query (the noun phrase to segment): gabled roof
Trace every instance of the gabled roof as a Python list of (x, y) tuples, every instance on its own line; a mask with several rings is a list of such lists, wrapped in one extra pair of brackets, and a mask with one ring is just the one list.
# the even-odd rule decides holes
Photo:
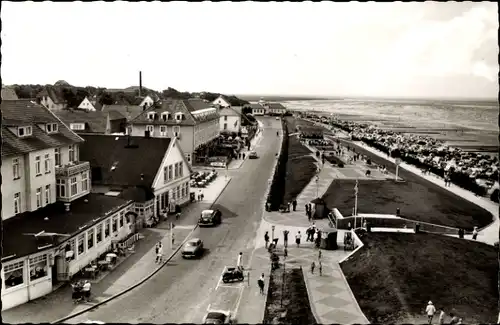
[(269, 104), (269, 109), (285, 109), (286, 111), (286, 107), (284, 107), (281, 103), (269, 103), (268, 106)]
[(99, 111), (70, 110), (58, 110), (60, 111), (54, 112), (69, 128), (71, 123), (85, 123), (85, 130), (75, 130), (75, 132), (80, 133), (95, 133), (102, 134), (106, 133), (106, 129), (108, 113)]
[(260, 104), (256, 103), (252, 103), (245, 105), (249, 107), (252, 109), (265, 109), (265, 107)]
[[(168, 99), (159, 104), (148, 109), (131, 122), (134, 124), (150, 124), (173, 125), (183, 125), (192, 126), (198, 123), (218, 118), (219, 116), (215, 110), (215, 114), (211, 114), (201, 117), (196, 117), (191, 113), (203, 109), (212, 108), (211, 104), (200, 100), (188, 100)], [(159, 118), (162, 112), (168, 112), (172, 115), (169, 120), (165, 121)], [(159, 115), (157, 119), (153, 120), (148, 119), (148, 112), (155, 112)], [(183, 113), (184, 118), (179, 122), (175, 120), (175, 113)]]
[(37, 94), (36, 98), (41, 98), (42, 96), (46, 96), (50, 97), (52, 101), (56, 104), (65, 104), (68, 102), (64, 99), (63, 92), (63, 88), (56, 86), (46, 86), (41, 92)]
[[(13, 155), (25, 154), (33, 151), (64, 146), (76, 143), (83, 142), (82, 138), (72, 131), (59, 119), (50, 111), (43, 106), (33, 103), (29, 100), (17, 100), (13, 101), (2, 101), (1, 105), (2, 119), (2, 157)], [(21, 138), (9, 130), (9, 126), (27, 126), (32, 125), (32, 136)], [(58, 123), (58, 132), (53, 134), (48, 134), (37, 125), (47, 123)]]
[[(100, 103), (98, 101), (95, 95), (93, 97), (89, 98), (88, 96), (84, 98), (80, 104), (77, 106), (79, 106), (86, 100), (88, 100), (96, 111), (101, 111), (103, 105)], [(95, 102), (92, 101), (95, 100)]]
[[(26, 212), (3, 221), (3, 240), (2, 244), (4, 257), (15, 255), (12, 259), (21, 257), (41, 251), (37, 248), (52, 244), (56, 246), (70, 237), (55, 236), (51, 237), (41, 236), (37, 238), (30, 234), (36, 234), (41, 232), (74, 235), (99, 222), (109, 213), (110, 214), (131, 203), (132, 202), (120, 198), (91, 193), (86, 196), (71, 202), (70, 211), (66, 213), (64, 203), (58, 202), (51, 204), (32, 212)], [(46, 216), (49, 220), (44, 220)]]
[(124, 116), (129, 120), (132, 120), (136, 118), (143, 112), (143, 108), (139, 106), (135, 105), (104, 105), (102, 109), (102, 112), (109, 112), (113, 111), (121, 113)]
[(3, 87), (1, 90), (1, 96), (2, 100), (17, 100), (19, 99), (14, 89), (6, 87)]
[(92, 182), (98, 185), (104, 185), (121, 187), (140, 186), (144, 186), (151, 188), (154, 179), (159, 169), (171, 142), (171, 138), (157, 138), (135, 137), (108, 135), (82, 135), (86, 142), (80, 146), (80, 155), (81, 159), (90, 163), (92, 170)]
[(219, 109), (219, 115), (222, 116), (240, 116), (242, 115), (240, 111), (239, 113), (235, 108), (231, 107), (225, 107), (227, 108), (223, 108)]

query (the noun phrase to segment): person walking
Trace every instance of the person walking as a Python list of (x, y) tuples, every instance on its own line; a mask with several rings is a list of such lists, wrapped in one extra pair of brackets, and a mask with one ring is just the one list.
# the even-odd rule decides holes
[(288, 252), (286, 246), (284, 249), (284, 257), (285, 261), (288, 255)]
[(269, 236), (268, 231), (266, 231), (264, 236), (265, 244), (265, 248), (268, 248), (269, 240)]
[(322, 252), (320, 248), (318, 251), (318, 261), (321, 261), (322, 256)]
[(90, 301), (91, 285), (90, 281), (87, 280), (86, 279), (82, 288), (82, 290), (85, 300)]
[(319, 260), (318, 265), (319, 275), (322, 276), (322, 262), (320, 261)]
[(159, 262), (158, 261), (159, 245), (159, 244), (158, 242), (155, 246), (155, 263)]
[(163, 248), (161, 242), (160, 242), (158, 246), (157, 258), (157, 262), (161, 263), (162, 262), (163, 252)]
[(242, 270), (242, 252), (240, 252), (237, 258), (237, 267), (241, 272)]
[(311, 264), (311, 274), (314, 274), (315, 264), (314, 260)]
[(299, 248), (301, 240), (301, 234), (299, 230), (295, 237), (295, 241), (297, 246), (297, 248)]
[(428, 324), (431, 324), (435, 313), (436, 313), (436, 309), (432, 302), (433, 301), (429, 301), (427, 306), (426, 309), (426, 313), (428, 317)]
[(305, 213), (308, 218), (309, 218), (309, 209), (308, 204), (305, 204)]
[(314, 231), (313, 229), (312, 240), (312, 242), (315, 243), (317, 242), (318, 235), (318, 231)]
[(264, 295), (264, 284), (265, 286), (264, 279), (264, 273), (262, 273), (260, 278), (258, 280), (258, 285), (260, 290), (260, 294)]
[(478, 231), (478, 227), (476, 225), (473, 230), (472, 238), (473, 240), (477, 240)]
[(295, 198), (292, 202), (293, 211), (296, 211), (297, 203), (296, 199)]
[(283, 232), (284, 240), (284, 247), (286, 248), (288, 245), (288, 238), (289, 232), (288, 230), (284, 230)]
[(178, 221), (180, 218), (181, 214), (182, 213), (178, 212), (176, 214), (176, 220)]
[(444, 324), (445, 314), (444, 310), (442, 309), (444, 308), (440, 308), (439, 319), (439, 324)]

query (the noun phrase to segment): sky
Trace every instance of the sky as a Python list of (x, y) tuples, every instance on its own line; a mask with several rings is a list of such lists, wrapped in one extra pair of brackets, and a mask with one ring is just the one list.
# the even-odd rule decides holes
[(3, 84), (52, 84), (61, 79), (75, 86), (95, 86), (111, 88), (123, 88), (138, 84), (138, 74), (142, 71), (144, 86), (160, 91), (169, 87), (182, 91), (208, 91), (229, 94), (259, 94), (333, 96), (498, 98), (498, 11), (496, 2), (361, 3), (357, 2), (287, 3), (175, 2), (163, 3), (93, 2), (43, 3), (2, 1), (2, 61), (1, 74)]

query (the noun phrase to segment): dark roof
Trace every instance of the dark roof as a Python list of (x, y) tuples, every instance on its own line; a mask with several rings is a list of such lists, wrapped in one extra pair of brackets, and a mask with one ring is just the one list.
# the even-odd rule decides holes
[(285, 109), (286, 111), (286, 107), (284, 107), (281, 103), (270, 103), (268, 104), (270, 109)]
[(246, 106), (248, 106), (253, 109), (264, 109), (266, 108), (261, 105), (262, 104), (255, 103), (251, 103)]
[(99, 111), (72, 110), (59, 110), (54, 112), (69, 128), (71, 123), (85, 123), (85, 130), (75, 130), (75, 132), (80, 133), (97, 133), (102, 134), (106, 133), (107, 119), (108, 113)]
[(227, 107), (225, 108), (221, 108), (219, 111), (219, 115), (222, 116), (240, 116), (242, 115), (241, 110), (239, 111), (234, 108), (236, 107)]
[[(35, 237), (27, 234), (35, 234), (42, 231), (62, 234), (75, 235), (86, 228), (91, 226), (101, 220), (107, 214), (118, 210), (123, 206), (132, 202), (121, 198), (92, 193), (88, 195), (72, 202), (69, 212), (65, 212), (65, 208), (63, 202), (57, 202), (32, 212), (26, 212), (3, 221), (3, 256), (6, 257), (16, 254), (13, 258), (17, 258), (38, 252), (38, 248), (50, 244), (57, 245), (70, 237), (55, 236), (53, 237)], [(50, 219), (44, 220), (45, 216)]]
[(115, 111), (120, 113), (124, 116), (129, 120), (135, 119), (136, 118), (143, 112), (143, 108), (139, 106), (135, 105), (104, 105), (102, 109), (103, 112), (108, 112)]
[(134, 187), (130, 187), (126, 188), (121, 192), (120, 197), (126, 200), (131, 200), (135, 202), (143, 203), (150, 200), (154, 198), (154, 194), (150, 187), (149, 188), (145, 186), (132, 186)]
[[(194, 99), (185, 100), (175, 99), (169, 99), (162, 101), (159, 105), (154, 105), (141, 114), (130, 123), (137, 124), (150, 124), (173, 125), (195, 125), (202, 122), (210, 120), (218, 119), (220, 114), (216, 111), (212, 114), (201, 116), (193, 116), (192, 112), (204, 109), (213, 108), (212, 104), (202, 100)], [(170, 120), (164, 121), (159, 116), (164, 112), (169, 112), (171, 115)], [(175, 113), (180, 112), (184, 114), (184, 117), (179, 124), (175, 119)], [(148, 112), (156, 112), (158, 115), (155, 120), (148, 119)]]
[(35, 97), (39, 98), (43, 96), (47, 96), (51, 98), (52, 101), (56, 104), (65, 104), (66, 102), (63, 95), (63, 89), (62, 87), (54, 86), (47, 86)]
[(235, 99), (231, 97), (229, 97), (225, 95), (221, 95), (219, 96), (231, 105), (231, 106), (235, 106), (239, 104), (239, 102)]
[(18, 100), (18, 97), (14, 89), (6, 87), (3, 87), (1, 90), (1, 96), (2, 100)]
[[(44, 149), (64, 146), (84, 141), (77, 134), (72, 131), (50, 111), (41, 105), (35, 104), (28, 100), (16, 100), (14, 101), (2, 101), (1, 105), (2, 119), (2, 157), (13, 155), (25, 154), (30, 152)], [(32, 136), (20, 138), (9, 130), (8, 126), (25, 126), (32, 125)], [(46, 123), (58, 123), (58, 132), (53, 134), (48, 134), (37, 125)]]
[(126, 121), (126, 118), (121, 112), (117, 111), (111, 111), (107, 112), (111, 121), (125, 119)]
[(102, 104), (97, 101), (96, 101), (93, 103), (92, 104), (94, 107), (96, 111), (101, 111), (103, 106)]
[[(80, 147), (80, 157), (82, 161), (89, 161), (92, 171), (92, 183), (99, 185), (104, 185), (121, 187), (134, 186), (145, 186), (151, 189), (153, 180), (159, 170), (165, 154), (169, 147), (171, 138), (157, 138), (135, 137), (108, 135), (81, 135), (86, 140)], [(141, 181), (141, 173), (145, 177)]]

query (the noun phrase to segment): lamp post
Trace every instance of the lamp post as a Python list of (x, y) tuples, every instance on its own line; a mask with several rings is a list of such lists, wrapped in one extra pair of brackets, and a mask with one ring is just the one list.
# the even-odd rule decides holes
[(396, 170), (395, 176), (395, 180), (398, 181), (399, 166), (401, 162), (401, 158), (395, 158)]
[(274, 237), (275, 225), (272, 225), (272, 241), (274, 241)]

